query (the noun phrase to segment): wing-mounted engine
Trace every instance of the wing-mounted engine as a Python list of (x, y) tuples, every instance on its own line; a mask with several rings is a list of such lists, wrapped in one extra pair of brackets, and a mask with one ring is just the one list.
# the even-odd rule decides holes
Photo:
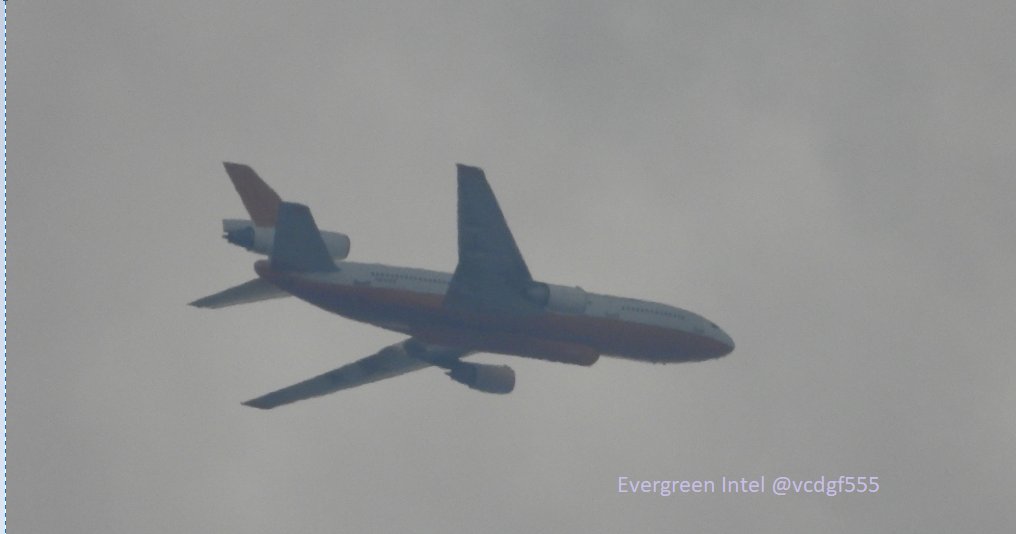
[(510, 367), (503, 365), (495, 365), (457, 362), (448, 368), (447, 374), (453, 379), (473, 389), (489, 393), (506, 394), (513, 391), (515, 383), (515, 373)]
[(531, 285), (526, 294), (529, 299), (549, 311), (558, 313), (575, 314), (580, 314), (584, 312), (588, 304), (588, 295), (581, 287), (570, 287), (536, 282)]
[[(253, 252), (266, 255), (271, 253), (274, 242), (275, 227), (256, 226), (251, 220), (231, 219), (223, 219), (223, 226), (224, 238), (229, 242)], [(348, 256), (350, 248), (350, 238), (342, 233), (321, 230), (320, 234), (331, 257), (340, 260), (344, 259)]]

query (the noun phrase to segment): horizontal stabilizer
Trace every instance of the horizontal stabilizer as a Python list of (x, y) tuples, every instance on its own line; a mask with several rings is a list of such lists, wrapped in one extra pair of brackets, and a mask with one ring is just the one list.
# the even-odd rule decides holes
[(336, 267), (308, 207), (298, 203), (281, 202), (278, 209), (278, 217), (270, 259), (273, 269), (283, 271), (317, 272), (336, 271)]
[(280, 289), (266, 280), (258, 278), (191, 302), (191, 306), (202, 308), (216, 309), (236, 305), (289, 296), (290, 294)]

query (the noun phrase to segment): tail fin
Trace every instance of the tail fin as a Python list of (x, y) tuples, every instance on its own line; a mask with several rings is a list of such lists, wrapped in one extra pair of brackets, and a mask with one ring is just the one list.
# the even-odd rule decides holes
[(278, 214), (270, 259), (272, 268), (276, 270), (314, 272), (333, 271), (337, 269), (307, 206), (295, 203), (280, 202), (277, 210)]
[(250, 216), (256, 226), (265, 227), (272, 227), (276, 225), (278, 208), (281, 200), (278, 194), (260, 178), (252, 168), (246, 165), (228, 162), (224, 162), (225, 169)]

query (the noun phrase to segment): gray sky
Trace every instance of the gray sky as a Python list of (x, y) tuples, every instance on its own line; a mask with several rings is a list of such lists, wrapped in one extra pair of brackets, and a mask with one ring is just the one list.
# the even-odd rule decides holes
[[(395, 3), (20, 2), (9, 5), (8, 522), (15, 532), (418, 531), (605, 531), (693, 529), (699, 531), (1002, 531), (1012, 527), (1016, 476), (1014, 235), (1016, 112), (1016, 11), (1007, 3), (924, 2), (543, 4)], [(219, 219), (245, 213), (221, 167), (223, 159), (251, 164), (284, 198), (309, 203), (320, 226), (350, 234), (353, 260), (453, 270), (455, 261), (455, 161), (484, 167), (534, 276), (601, 292), (663, 301), (702, 313), (724, 327), (738, 343), (730, 357), (701, 364), (656, 366), (604, 358), (590, 369), (488, 355), (477, 360), (510, 363), (519, 375), (515, 393), (501, 398), (472, 391), (431, 370), (267, 412), (244, 408), (239, 402), (371, 353), (401, 336), (333, 316), (293, 299), (209, 312), (184, 303), (250, 278), (255, 258), (219, 239)], [(881, 492), (862, 496), (687, 495), (667, 497), (617, 494), (620, 475), (642, 478), (879, 476)]]

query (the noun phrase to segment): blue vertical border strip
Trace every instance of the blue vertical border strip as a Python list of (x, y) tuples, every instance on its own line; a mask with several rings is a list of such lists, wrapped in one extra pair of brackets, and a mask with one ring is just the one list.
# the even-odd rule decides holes
[(6, 222), (6, 162), (6, 139), (6, 85), (7, 77), (6, 72), (7, 62), (6, 48), (7, 42), (7, 28), (6, 24), (7, 6), (6, 0), (4, 0), (3, 11), (3, 28), (4, 50), (3, 81), (4, 85), (3, 94), (3, 170), (4, 174), (3, 203), (4, 214), (3, 219), (4, 250), (3, 254), (4, 270), (3, 295), (4, 345), (3, 380), (3, 413), (4, 447), (3, 475), (4, 479), (3, 488), (3, 520), (4, 532), (6, 532), (7, 521), (7, 470), (7, 428), (6, 424), (7, 408), (7, 388), (6, 364), (7, 348), (7, 326), (6, 319), (7, 303), (6, 299), (7, 277), (6, 265), (7, 255), (6, 247), (7, 243)]

